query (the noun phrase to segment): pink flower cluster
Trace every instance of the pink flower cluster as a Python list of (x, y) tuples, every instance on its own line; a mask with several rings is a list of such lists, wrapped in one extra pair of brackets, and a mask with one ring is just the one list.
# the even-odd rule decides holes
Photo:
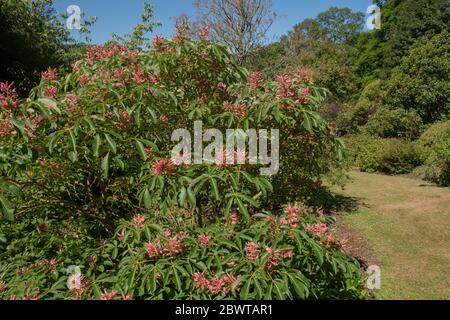
[(176, 167), (172, 159), (161, 159), (153, 162), (151, 170), (152, 170), (153, 175), (158, 176), (166, 176), (172, 174), (175, 170)]
[(228, 223), (232, 226), (237, 225), (238, 221), (238, 216), (237, 211), (236, 213), (235, 211), (231, 213), (229, 218)]
[(229, 112), (233, 114), (235, 116), (239, 118), (243, 118), (247, 117), (248, 113), (247, 109), (247, 105), (245, 103), (231, 104), (230, 102), (226, 101), (223, 104), (223, 108), (225, 112)]
[(36, 265), (39, 267), (47, 268), (47, 269), (51, 270), (55, 269), (58, 264), (58, 263), (57, 259), (45, 259), (43, 260), (38, 262)]
[(78, 101), (78, 97), (75, 95), (68, 95), (66, 98), (67, 104), (68, 102), (69, 107), (66, 111), (69, 113), (72, 113), (77, 111), (78, 109), (78, 104), (77, 106)]
[(154, 259), (163, 256), (167, 257), (171, 257), (176, 254), (183, 252), (182, 240), (187, 236), (183, 234), (179, 234), (173, 237), (172, 238), (170, 230), (163, 231), (164, 241), (156, 240), (153, 242), (149, 242), (144, 245), (146, 251), (149, 258)]
[(313, 72), (311, 70), (307, 69), (301, 69), (298, 74), (301, 81), (307, 82), (308, 83), (312, 83), (313, 77)]
[(263, 81), (262, 73), (258, 71), (254, 72), (250, 75), (250, 88), (254, 90), (260, 87)]
[(81, 75), (79, 78), (79, 83), (81, 87), (82, 87), (89, 83), (90, 81), (90, 77), (86, 75)]
[(222, 82), (219, 82), (216, 86), (215, 88), (220, 91), (223, 92), (225, 92), (227, 88), (226, 84)]
[(113, 290), (109, 292), (105, 290), (104, 291), (101, 295), (101, 300), (114, 300), (114, 299), (117, 295), (117, 291), (115, 290)]
[(3, 120), (1, 120), (0, 125), (0, 136), (3, 136), (8, 135), (12, 133), (15, 133), (14, 126), (11, 122), (10, 119), (10, 113), (6, 113)]
[(1, 293), (7, 290), (8, 287), (6, 282), (4, 281), (0, 281), (0, 293)]
[(7, 109), (16, 108), (19, 104), (19, 98), (17, 93), (14, 87), (13, 88), (13, 83), (5, 82), (0, 82), (0, 109)]
[(215, 154), (215, 165), (220, 169), (226, 167), (227, 165), (231, 165), (246, 164), (249, 162), (249, 158), (246, 154), (245, 150), (239, 149), (238, 149), (233, 153), (229, 152), (226, 148), (224, 148)]
[(132, 219), (132, 223), (133, 227), (138, 228), (136, 229), (141, 229), (145, 227), (145, 220), (146, 220), (144, 216), (137, 214), (135, 214)]
[(275, 267), (279, 265), (279, 256), (280, 252), (279, 250), (275, 250), (269, 247), (266, 247), (266, 251), (269, 255), (269, 258), (267, 262), (266, 263), (265, 268), (266, 270), (270, 270)]
[(185, 42), (188, 38), (188, 30), (187, 26), (183, 23), (177, 23), (176, 26), (176, 33), (174, 39), (174, 40), (177, 44), (181, 44)]
[(285, 215), (286, 213), (286, 218), (281, 221), (281, 222), (283, 225), (287, 225), (291, 228), (293, 229), (297, 228), (299, 223), (299, 219), (300, 209), (296, 207), (288, 206), (284, 211)]
[(45, 71), (41, 72), (41, 75), (42, 79), (49, 80), (56, 80), (58, 79), (58, 75), (57, 70), (50, 67)]
[(246, 257), (251, 261), (256, 261), (260, 253), (259, 245), (255, 243), (251, 242), (247, 242), (244, 249), (246, 254)]
[(279, 265), (282, 258), (287, 259), (289, 259), (293, 257), (293, 251), (291, 250), (275, 250), (269, 247), (266, 247), (266, 251), (269, 255), (269, 258), (265, 265), (265, 270), (270, 270)]
[(153, 40), (153, 47), (158, 51), (165, 51), (165, 38), (160, 36), (156, 35)]
[(88, 284), (86, 278), (81, 274), (74, 274), (69, 277), (68, 282), (68, 287), (70, 291), (74, 293), (77, 299), (81, 299), (82, 294), (87, 290)]
[[(207, 290), (213, 295), (223, 294), (224, 296), (228, 295), (232, 288), (238, 280), (234, 275), (226, 274), (223, 277), (215, 276), (210, 279), (205, 278), (205, 271), (203, 272), (198, 272), (194, 274), (193, 280), (195, 283), (197, 288), (203, 290)], [(235, 289), (238, 290), (238, 288)]]
[(319, 223), (317, 224), (308, 224), (307, 226), (307, 230), (311, 235), (315, 235), (321, 237), (325, 236), (328, 230), (327, 224)]
[(198, 236), (198, 242), (200, 245), (201, 246), (205, 247), (209, 246), (213, 239), (213, 237), (212, 236), (208, 236), (204, 234), (202, 234)]
[(138, 69), (132, 72), (134, 82), (138, 84), (142, 84), (146, 82), (147, 80), (147, 79), (144, 74), (144, 71), (142, 69)]
[(323, 244), (328, 247), (334, 244), (335, 242), (335, 236), (331, 233), (327, 235), (322, 241)]
[(108, 58), (110, 58), (116, 55), (126, 52), (128, 52), (128, 49), (124, 46), (118, 45), (114, 45), (110, 47), (106, 47), (101, 45), (96, 45), (89, 48), (86, 53), (86, 58), (90, 61), (92, 62)]
[[(121, 67), (113, 71), (112, 76), (117, 82), (115, 84), (116, 87), (120, 87), (122, 88), (126, 86), (126, 84), (132, 81), (136, 84), (143, 84), (147, 82), (147, 81), (154, 85), (160, 84), (160, 82), (157, 76), (153, 74), (146, 75), (144, 70), (141, 68), (137, 68), (128, 73), (126, 68)], [(104, 80), (109, 81), (109, 76), (104, 74)]]
[(297, 93), (293, 85), (299, 84), (299, 80), (300, 80), (307, 75), (303, 74), (298, 77), (294, 77), (292, 78), (288, 75), (279, 75), (277, 78), (278, 87), (277, 92), (277, 97), (280, 104), (280, 108), (289, 111), (291, 110), (292, 106), (284, 102), (284, 99), (290, 99), (294, 100), (294, 106), (297, 107), (302, 104), (302, 105), (306, 105), (310, 103), (310, 98), (311, 92), (309, 88), (302, 89), (300, 94)]
[[(296, 101), (300, 101), (301, 104), (305, 105), (309, 104), (310, 100), (309, 98), (311, 94), (311, 92), (309, 88), (304, 88), (301, 92), (301, 98), (298, 100)], [(298, 102), (297, 103), (298, 105)]]
[(116, 128), (118, 129), (122, 129), (130, 125), (131, 121), (130, 115), (125, 111), (120, 111), (119, 114), (119, 121), (115, 121), (116, 117), (116, 116), (113, 111), (109, 111), (106, 113), (106, 117), (110, 119), (113, 123)]
[(44, 90), (43, 96), (50, 98), (55, 99), (57, 98), (58, 90), (56, 87), (52, 86), (47, 86)]
[(293, 83), (289, 75), (278, 75), (277, 78), (278, 87), (277, 92), (277, 97), (280, 101), (285, 98), (290, 98), (294, 97), (295, 93), (293, 87)]
[(200, 38), (205, 41), (209, 41), (210, 39), (210, 31), (209, 27), (205, 27), (200, 30)]

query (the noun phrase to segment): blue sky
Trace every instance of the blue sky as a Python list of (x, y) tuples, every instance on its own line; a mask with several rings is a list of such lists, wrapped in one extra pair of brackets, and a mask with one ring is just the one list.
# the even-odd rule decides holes
[[(139, 21), (141, 12), (143, 7), (143, 0), (54, 0), (55, 5), (57, 12), (65, 12), (69, 5), (78, 5), (87, 16), (97, 16), (98, 20), (92, 28), (92, 35), (93, 43), (102, 43), (110, 39), (111, 33), (115, 33), (121, 35), (130, 31), (135, 24)], [(319, 13), (326, 10), (331, 6), (344, 7), (348, 7), (355, 11), (365, 12), (368, 6), (372, 4), (372, 0), (272, 0), (274, 11), (281, 15), (269, 31), (268, 36), (269, 41), (275, 40), (280, 36), (287, 33), (295, 24), (306, 18), (314, 18)], [(173, 32), (174, 19), (182, 14), (187, 14), (188, 16), (195, 17), (195, 9), (192, 4), (192, 0), (150, 0), (149, 2), (155, 5), (155, 13), (156, 19), (162, 23), (162, 27), (156, 29), (155, 33), (166, 36), (170, 36)], [(77, 33), (72, 34), (78, 39)]]

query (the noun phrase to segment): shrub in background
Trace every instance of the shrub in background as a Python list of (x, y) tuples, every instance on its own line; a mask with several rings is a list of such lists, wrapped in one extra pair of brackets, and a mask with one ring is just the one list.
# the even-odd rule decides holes
[(429, 180), (443, 186), (450, 186), (450, 121), (445, 121), (436, 123), (426, 130), (417, 142), (417, 145), (420, 151), (420, 155), (421, 159), (424, 164), (416, 170), (417, 174), (425, 179)]
[(371, 115), (373, 115), (382, 105), (382, 95), (381, 80), (374, 80), (365, 86), (358, 100), (354, 103), (350, 103), (344, 104), (344, 107), (342, 111), (336, 118), (336, 125), (340, 134), (354, 134), (360, 131), (360, 127), (365, 125), (368, 121)]
[(403, 109), (393, 109), (386, 107), (381, 107), (377, 112), (370, 116), (366, 125), (361, 129), (367, 133), (367, 134), (384, 138), (406, 138), (412, 140), (418, 138), (420, 135), (423, 124), (421, 119), (414, 110), (407, 111)]
[(414, 168), (420, 164), (419, 153), (414, 143), (407, 140), (394, 138), (383, 139), (376, 137), (364, 135), (349, 136), (344, 138), (345, 143), (348, 148), (349, 160), (351, 163), (357, 166), (363, 171), (370, 172), (380, 172), (390, 174), (402, 174), (412, 172)]

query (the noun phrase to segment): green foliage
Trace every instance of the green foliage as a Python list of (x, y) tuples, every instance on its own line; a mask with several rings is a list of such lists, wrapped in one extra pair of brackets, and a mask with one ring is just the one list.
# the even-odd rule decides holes
[(400, 138), (415, 139), (420, 135), (422, 126), (422, 120), (416, 113), (414, 110), (407, 111), (403, 109), (391, 109), (386, 107), (382, 107), (374, 114), (370, 116), (368, 121), (363, 130), (370, 135), (377, 136), (383, 138)]
[(355, 41), (363, 29), (364, 15), (359, 12), (352, 12), (352, 10), (348, 8), (331, 7), (326, 11), (322, 12), (314, 19), (306, 19), (302, 22), (294, 26), (292, 31), (289, 32), (287, 36), (282, 39), (282, 42), (289, 43), (290, 50), (300, 51), (305, 41), (310, 41), (319, 42), (323, 41), (337, 44), (340, 43), (351, 43)]
[(283, 45), (279, 42), (275, 42), (266, 46), (263, 46), (252, 51), (246, 59), (245, 58), (244, 65), (245, 67), (252, 71), (258, 71), (263, 72), (266, 79), (272, 79), (276, 77), (276, 75), (280, 74), (285, 71), (286, 61), (286, 51)]
[[(94, 47), (89, 49), (84, 60), (77, 62), (72, 73), (60, 79), (44, 78), (20, 107), (2, 111), (2, 118), (7, 127), (13, 125), (14, 129), (2, 133), (2, 171), (25, 194), (24, 201), (17, 201), (17, 211), (19, 215), (33, 214), (37, 208), (43, 208), (59, 216), (81, 217), (96, 221), (103, 232), (111, 233), (118, 219), (144, 207), (150, 211), (156, 208), (164, 211), (174, 206), (189, 208), (197, 212), (199, 226), (220, 213), (227, 216), (234, 207), (248, 219), (256, 207), (269, 203), (278, 206), (288, 202), (307, 198), (314, 190), (322, 175), (330, 172), (333, 167), (339, 167), (343, 152), (342, 145), (326, 122), (316, 111), (325, 98), (326, 91), (313, 85), (300, 74), (281, 77), (276, 81), (249, 86), (247, 70), (237, 66), (231, 54), (225, 47), (204, 41), (196, 43), (179, 34), (176, 41), (156, 39), (153, 50), (146, 52), (134, 51), (122, 46)], [(280, 129), (281, 168), (279, 174), (269, 178), (259, 175), (259, 166), (242, 165), (221, 166), (208, 163), (183, 166), (170, 163), (171, 152), (175, 144), (171, 139), (174, 129), (193, 128), (194, 120), (202, 120), (204, 128), (235, 129)], [(292, 187), (291, 179), (303, 179), (302, 188)], [(282, 91), (287, 86), (289, 94)]]
[(381, 28), (382, 29), (364, 33), (360, 36), (356, 47), (360, 53), (357, 63), (358, 72), (364, 83), (375, 78), (388, 78), (390, 74), (396, 74), (391, 70), (395, 67), (398, 66), (402, 58), (406, 56), (411, 47), (421, 38), (429, 39), (445, 30), (449, 31), (449, 25), (450, 9), (449, 2), (445, 0), (407, 0), (403, 1), (389, 0), (382, 5)]
[(351, 134), (359, 132), (361, 127), (367, 123), (371, 115), (373, 115), (382, 105), (382, 95), (381, 80), (374, 80), (365, 86), (358, 100), (354, 104), (352, 102), (345, 104), (341, 112), (336, 116), (335, 121), (338, 129), (341, 134)]
[(443, 116), (450, 113), (450, 101), (449, 97), (450, 87), (450, 62), (448, 58), (450, 54), (450, 38), (448, 32), (444, 32), (427, 41), (419, 43), (402, 61), (401, 65), (394, 71), (394, 74), (387, 84), (386, 95), (386, 103), (392, 106), (399, 108), (412, 109), (416, 110), (426, 123), (438, 120)]
[[(119, 224), (115, 235), (98, 243), (87, 237), (82, 222), (73, 219), (63, 222), (51, 220), (33, 220), (0, 228), (0, 232), (4, 232), (8, 248), (0, 254), (0, 299), (128, 299), (142, 300), (181, 299), (197, 300), (202, 299), (288, 299), (333, 299), (340, 298), (355, 299), (364, 297), (359, 272), (358, 263), (341, 252), (339, 242), (334, 241), (325, 224), (320, 225), (325, 233), (315, 235), (310, 231), (314, 223), (325, 222), (303, 207), (299, 227), (292, 228), (282, 223), (284, 216), (261, 214), (248, 224), (242, 223), (235, 225), (225, 222), (210, 225), (202, 229), (191, 229), (189, 225), (190, 217), (179, 218), (182, 212), (176, 212), (175, 220), (169, 219), (170, 215), (156, 220), (153, 216), (135, 216), (132, 221), (123, 220)], [(69, 266), (80, 267), (80, 286), (68, 288), (68, 279), (78, 283)]]
[[(0, 55), (2, 59), (0, 66), (0, 82), (14, 82), (19, 93), (24, 96), (28, 94), (29, 90), (38, 83), (40, 72), (46, 70), (49, 66), (67, 69), (74, 60), (80, 57), (80, 46), (75, 45), (75, 40), (70, 37), (70, 31), (66, 28), (65, 23), (57, 14), (53, 8), (53, 0), (34, 0), (30, 1), (18, 0), (6, 0), (0, 2), (0, 44)], [(82, 22), (80, 33), (87, 36), (89, 32), (89, 26), (95, 22), (95, 18), (91, 17)]]
[(419, 154), (417, 149), (413, 143), (407, 140), (394, 138), (383, 139), (371, 136), (363, 135), (355, 135), (344, 138), (345, 143), (348, 148), (349, 159), (352, 164), (360, 168), (362, 171), (371, 173), (376, 172), (380, 172), (390, 174), (400, 174), (409, 173), (420, 164)]
[(450, 121), (436, 123), (426, 130), (417, 142), (418, 147), (420, 151), (421, 158), (424, 164), (424, 165), (416, 169), (416, 173), (426, 179), (443, 186), (450, 186)]
[(327, 11), (323, 12), (318, 15), (316, 20), (318, 24), (321, 35), (321, 37), (333, 43), (351, 43), (355, 41), (363, 29), (364, 19), (364, 14), (360, 12), (352, 12), (352, 9), (346, 8), (330, 7)]

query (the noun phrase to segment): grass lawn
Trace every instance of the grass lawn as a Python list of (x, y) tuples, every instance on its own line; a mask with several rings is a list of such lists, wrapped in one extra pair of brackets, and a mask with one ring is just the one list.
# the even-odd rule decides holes
[(381, 264), (382, 276), (382, 289), (375, 293), (377, 298), (392, 299), (450, 299), (450, 189), (436, 187), (421, 180), (404, 177), (396, 177), (356, 172), (352, 172), (351, 176), (353, 180), (344, 190), (338, 189), (333, 190), (339, 194), (357, 200), (359, 205), (356, 210), (339, 216), (339, 222), (349, 225), (358, 231), (367, 241), (369, 245), (374, 251)]

